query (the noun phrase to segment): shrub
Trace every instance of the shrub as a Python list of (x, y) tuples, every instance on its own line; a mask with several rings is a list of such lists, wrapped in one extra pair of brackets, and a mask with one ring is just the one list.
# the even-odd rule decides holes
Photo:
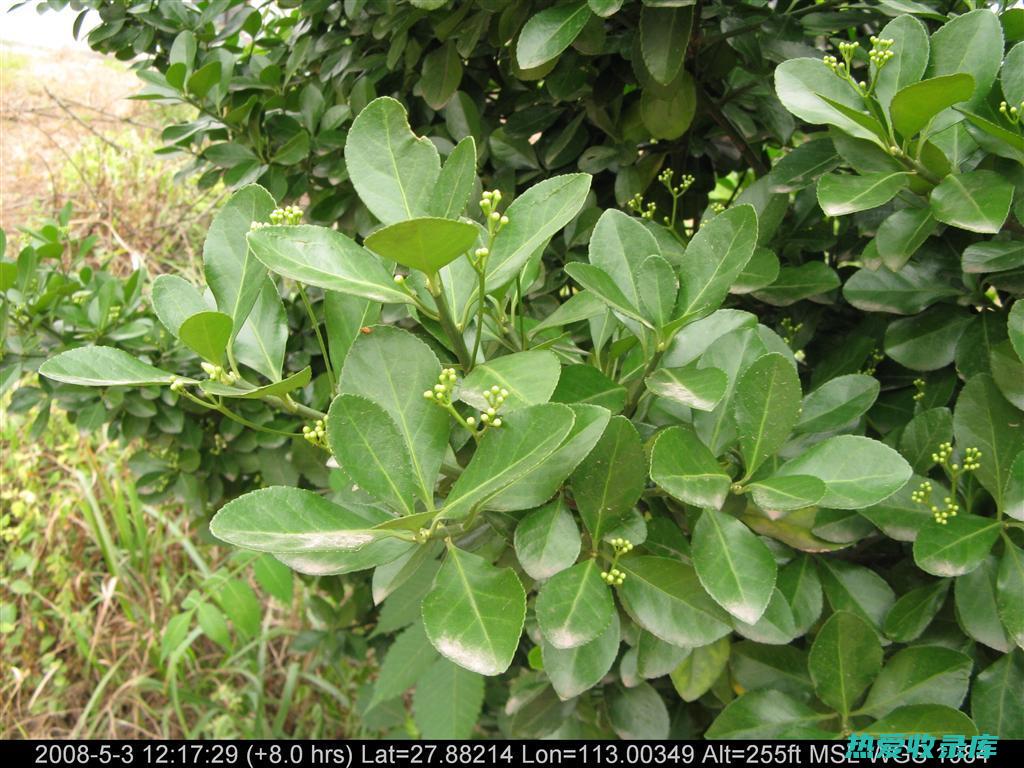
[[(113, 3), (93, 43), (114, 50), (152, 50), (151, 94), (195, 101), (214, 120), (200, 163), (224, 159), (226, 181), (243, 185), (212, 226), (203, 255), (214, 308), (191, 283), (166, 275), (153, 286), (157, 315), (205, 372), (160, 368), (112, 347), (72, 350), (45, 363), (43, 374), (74, 385), (167, 387), (168, 395), (223, 414), (258, 399), (281, 414), (257, 427), (304, 437), (332, 466), (329, 492), (281, 484), (241, 496), (220, 509), (210, 530), (227, 543), (268, 553), (307, 575), (371, 572), (378, 636), (394, 633), (370, 704), (392, 701), (412, 686), (415, 721), (422, 736), (468, 736), (475, 728), (517, 736), (834, 737), (854, 731), (1021, 734), (1022, 637), (1024, 485), (1022, 276), (1020, 91), (1022, 11), (950, 13), (916, 3), (913, 16), (837, 3), (790, 4), (788, 14), (734, 2), (681, 7), (615, 3), (423, 2), (406, 4), (310, 4), (261, 21), (237, 7), (227, 15), (230, 32), (213, 35), (213, 14), (174, 5), (189, 34), (164, 31), (135, 46), (150, 20), (118, 14)], [(315, 368), (285, 368), (282, 286), (307, 306), (320, 355)], [(302, 211), (277, 204), (305, 193), (313, 222), (340, 222), (343, 230), (300, 223)]]

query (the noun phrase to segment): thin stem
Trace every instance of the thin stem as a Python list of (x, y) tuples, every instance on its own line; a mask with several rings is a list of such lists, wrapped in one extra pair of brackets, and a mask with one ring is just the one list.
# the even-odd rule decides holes
[(332, 394), (337, 391), (337, 386), (333, 370), (327, 348), (319, 327), (319, 322), (315, 314), (311, 303), (302, 285), (298, 283), (298, 290), (310, 321), (314, 329), (318, 344), (320, 348), (329, 382)]
[(478, 276), (478, 299), (477, 328), (471, 360), (475, 363), (481, 349), (484, 330), (484, 321), (486, 298), (486, 263), (485, 261), (476, 268)]
[(438, 309), (438, 319), (447, 336), (458, 359), (463, 369), (467, 374), (472, 368), (473, 362), (463, 336), (452, 319), (451, 311), (444, 296), (444, 287), (439, 274), (427, 274), (427, 285)]
[(182, 388), (178, 392), (196, 404), (208, 409), (219, 412), (236, 422), (255, 430), (276, 434), (292, 437), (301, 435), (296, 433), (279, 430), (254, 423), (233, 412), (221, 403), (209, 401), (205, 400), (194, 395), (186, 389)]

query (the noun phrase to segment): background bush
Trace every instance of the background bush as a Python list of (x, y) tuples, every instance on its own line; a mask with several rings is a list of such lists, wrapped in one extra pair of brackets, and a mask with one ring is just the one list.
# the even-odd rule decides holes
[[(1021, 687), (1021, 394), (1021, 208), (1022, 12), (930, 4), (792, 3), (782, 12), (751, 3), (602, 3), (308, 3), (258, 12), (239, 4), (164, 4), (137, 14), (118, 3), (96, 4), (104, 23), (89, 35), (93, 46), (127, 59), (146, 51), (140, 70), (150, 98), (192, 104), (199, 117), (164, 130), (168, 145), (192, 153), (202, 181), (244, 187), (233, 200), (236, 216), (208, 238), (205, 273), (214, 291), (225, 252), (239, 247), (273, 272), (311, 285), (312, 299), (281, 281), (272, 295), (300, 302), (317, 334), (266, 378), (312, 366), (313, 384), (290, 379), (301, 416), (312, 421), (333, 400), (325, 430), (307, 422), (308, 443), (331, 449), (341, 469), (296, 471), (276, 484), (327, 488), (337, 508), (288, 487), (243, 496), (222, 512), (216, 534), (322, 577), (376, 566), (372, 585), (348, 575), (340, 583), (386, 596), (373, 642), (403, 629), (389, 649), (371, 703), (381, 707), (415, 685), (412, 713), (423, 735), (512, 735), (729, 736), (838, 735), (851, 730), (1020, 733), (1022, 712), (1007, 692)], [(379, 344), (386, 374), (410, 386), (438, 380), (459, 424), (487, 407), (469, 377), (490, 367), (509, 379), (508, 423), (479, 441), (439, 422), (427, 432), (444, 436), (437, 513), (363, 477), (345, 442), (363, 419), (392, 428), (337, 389), (374, 397), (371, 372), (349, 373)], [(476, 266), (491, 296), (476, 319), (468, 261), (423, 266), (394, 228), (404, 220), (423, 228), (425, 208), (393, 214), (395, 198), (372, 173), (374, 142), (403, 141), (410, 175), (424, 170), (400, 114), (454, 169), (435, 188), (474, 203), (449, 208), (451, 238), (496, 203), (470, 190), (501, 189), (510, 229), (479, 236), (508, 260)], [(502, 434), (528, 435), (531, 456), (568, 437), (585, 403), (616, 413), (589, 454), (557, 477), (561, 502), (535, 509), (476, 490), (509, 461)], [(165, 318), (183, 362), (146, 375), (151, 385), (197, 375), (189, 347), (217, 366), (230, 341), (211, 347)], [(106, 352), (107, 377), (85, 375), (92, 351), (54, 359), (48, 375), (67, 383), (121, 383), (119, 357)], [(363, 524), (344, 524), (375, 543), (300, 556), (346, 510), (361, 509)], [(248, 236), (250, 222), (267, 223), (275, 201), (303, 200), (309, 221), (337, 225), (377, 255), (328, 230), (296, 226), (288, 212)], [(453, 574), (472, 569), (465, 592), (497, 601), (475, 620), (429, 608), (463, 601)], [(543, 569), (523, 538), (533, 526), (549, 532), (556, 564)], [(378, 255), (412, 268), (405, 287), (386, 287)], [(306, 531), (280, 512), (286, 502), (322, 515)], [(280, 447), (294, 467), (316, 466), (300, 439)], [(458, 650), (442, 637), (447, 626), (492, 646)], [(589, 618), (564, 613), (573, 587), (596, 607)], [(262, 543), (251, 526), (260, 515), (288, 542)], [(326, 278), (299, 268), (315, 250), (329, 267)], [(409, 520), (390, 524), (379, 506), (403, 507)], [(499, 619), (527, 614), (525, 639)], [(440, 715), (435, 703), (454, 699), (474, 705)], [(616, 503), (592, 496), (600, 487), (622, 489)], [(540, 354), (557, 366), (549, 389)], [(365, 265), (372, 291), (350, 278)], [(195, 379), (166, 390), (170, 405)], [(373, 119), (399, 128), (384, 140)], [(440, 301), (457, 302), (454, 327)], [(434, 535), (447, 534), (443, 565)], [(431, 240), (435, 257), (451, 239)], [(260, 423), (279, 431), (283, 415)]]

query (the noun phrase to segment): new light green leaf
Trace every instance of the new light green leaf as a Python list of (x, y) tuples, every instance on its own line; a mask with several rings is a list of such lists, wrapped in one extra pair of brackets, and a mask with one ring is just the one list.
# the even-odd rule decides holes
[(203, 311), (191, 316), (181, 323), (177, 333), (183, 343), (207, 361), (216, 364), (221, 364), (232, 333), (232, 318), (225, 313), (213, 311)]
[(817, 200), (827, 216), (841, 216), (878, 207), (888, 202), (909, 183), (909, 174), (902, 172), (891, 173), (883, 172), (864, 175), (830, 174), (820, 177), (817, 186)]
[(497, 289), (515, 278), (533, 254), (544, 246), (549, 239), (573, 219), (583, 206), (590, 188), (591, 178), (588, 174), (566, 174), (550, 178), (533, 185), (514, 200), (505, 212), (509, 220), (495, 238), (488, 261), (487, 282), (489, 289)]
[(733, 402), (734, 414), (739, 435), (740, 451), (745, 463), (745, 479), (751, 477), (758, 468), (784, 444), (800, 416), (801, 390), (799, 378), (790, 361), (781, 354), (772, 353), (759, 358), (743, 374), (738, 381)]
[(897, 92), (893, 98), (889, 108), (893, 126), (904, 138), (910, 138), (926, 127), (936, 115), (953, 105), (970, 99), (974, 91), (974, 80), (970, 75), (961, 73), (936, 77), (910, 84)]
[(375, 256), (340, 233), (328, 228), (304, 225), (300, 226), (275, 226), (260, 228), (249, 233), (248, 241), (256, 258), (272, 271), (298, 282), (386, 303), (412, 303), (411, 295), (397, 287), (392, 277)]
[(366, 207), (385, 225), (429, 214), (434, 188), (440, 172), (439, 154), (433, 142), (424, 137), (417, 137), (410, 128), (405, 109), (399, 101), (389, 97), (382, 97), (373, 100), (358, 114), (352, 124), (344, 150), (345, 161), (353, 186)]
[(582, 287), (592, 294), (600, 298), (612, 310), (623, 317), (641, 324), (653, 330), (654, 326), (641, 312), (639, 308), (628, 299), (622, 292), (611, 276), (598, 267), (588, 263), (574, 262), (565, 265), (565, 272)]
[(875, 629), (856, 614), (841, 611), (832, 615), (819, 631), (810, 650), (808, 661), (809, 671), (817, 694), (822, 701), (846, 717), (853, 708), (860, 696), (874, 680), (882, 667), (883, 651)]
[(735, 517), (712, 509), (705, 509), (695, 527), (692, 545), (693, 562), (700, 582), (715, 601), (738, 619), (749, 624), (757, 622), (765, 611), (771, 598), (777, 574), (774, 557), (762, 541)]
[(723, 637), (715, 642), (691, 649), (689, 653), (670, 673), (670, 678), (674, 688), (681, 699), (687, 702), (695, 701), (708, 692), (726, 668), (731, 654), (731, 645), (729, 637)]
[(343, 394), (337, 396), (331, 404), (326, 421), (328, 443), (339, 465), (352, 480), (374, 497), (386, 502), (394, 509), (404, 514), (413, 514), (417, 489), (411, 459), (408, 448), (395, 422), (387, 412), (373, 401), (357, 395)]
[(269, 276), (264, 276), (261, 288), (250, 313), (232, 342), (232, 347), (236, 360), (258, 372), (275, 383), (280, 380), (284, 364), (288, 334), (287, 314), (276, 285)]
[(420, 217), (388, 225), (370, 234), (364, 241), (366, 247), (383, 257), (408, 267), (433, 275), (444, 266), (465, 253), (476, 244), (479, 230), (476, 224), (445, 218)]
[(821, 506), (839, 509), (859, 509), (876, 504), (902, 488), (912, 474), (909, 464), (895, 451), (882, 443), (865, 437), (850, 435), (840, 435), (818, 443), (797, 457), (786, 463), (776, 472), (776, 476), (805, 475), (816, 477), (825, 483), (827, 491), (820, 501)]
[(447, 157), (438, 177), (433, 195), (428, 203), (428, 215), (452, 219), (457, 219), (463, 213), (477, 177), (476, 172), (477, 155), (475, 141), (472, 136), (465, 136), (455, 147)]
[(526, 612), (526, 594), (513, 569), (496, 567), (477, 555), (449, 546), (446, 560), (438, 574), (432, 589), (423, 600), (422, 613), (426, 632), (431, 642), (440, 653), (462, 668), (488, 676), (501, 674), (509, 667), (519, 643)]
[(139, 386), (169, 384), (178, 377), (171, 373), (155, 367), (138, 359), (119, 349), (101, 346), (89, 346), (68, 350), (44, 362), (39, 369), (40, 374), (55, 381), (86, 386)]
[(161, 322), (174, 337), (178, 338), (181, 324), (191, 316), (211, 309), (196, 287), (186, 280), (176, 275), (161, 274), (153, 282), (151, 293), (153, 308)]
[(481, 440), (475, 454), (450, 491), (442, 516), (454, 520), (462, 519), (486, 503), (501, 491), (539, 466), (555, 452), (573, 427), (575, 416), (569, 406), (548, 403), (524, 408), (507, 415), (500, 428), (492, 428)]
[(711, 643), (730, 633), (729, 615), (712, 600), (704, 590), (693, 568), (676, 560), (655, 556), (632, 556), (621, 560), (618, 567), (626, 574), (623, 585), (617, 588), (623, 607), (638, 625), (668, 643), (683, 646), (701, 646)]
[(614, 603), (610, 589), (600, 577), (601, 567), (596, 559), (590, 558), (554, 575), (542, 585), (537, 595), (535, 606), (536, 615), (541, 634), (552, 647), (559, 649), (575, 648), (588, 643), (600, 635), (607, 626), (614, 612)]

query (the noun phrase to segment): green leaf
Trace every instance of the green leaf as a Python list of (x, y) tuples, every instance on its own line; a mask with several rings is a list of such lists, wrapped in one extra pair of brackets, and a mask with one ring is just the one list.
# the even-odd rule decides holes
[(188, 92), (199, 100), (203, 100), (212, 88), (220, 81), (221, 75), (221, 63), (218, 61), (211, 61), (192, 73), (187, 80), (187, 88)]
[(751, 477), (765, 460), (772, 456), (787, 440), (800, 415), (801, 391), (799, 378), (790, 360), (777, 352), (759, 357), (743, 374), (738, 381), (733, 402), (736, 425), (739, 431), (739, 445), (745, 468), (744, 480)]
[(479, 231), (475, 224), (446, 218), (415, 218), (389, 225), (375, 231), (364, 240), (365, 246), (381, 256), (413, 269), (433, 275), (444, 266), (465, 253), (476, 244)]
[(417, 545), (404, 539), (394, 538), (379, 538), (357, 550), (339, 551), (313, 551), (297, 553), (273, 553), (276, 558), (297, 572), (313, 576), (339, 575), (371, 569), (389, 563), (410, 552)]
[(854, 306), (866, 312), (886, 312), (904, 315), (917, 314), (940, 299), (960, 295), (960, 290), (939, 277), (932, 266), (913, 263), (904, 266), (895, 272), (885, 266), (876, 270), (860, 269), (847, 280), (843, 288), (844, 297)]
[(598, 443), (572, 474), (570, 481), (577, 508), (594, 542), (600, 542), (604, 536), (622, 522), (640, 496), (646, 484), (648, 466), (639, 434), (631, 422), (624, 417), (616, 416), (611, 419)]
[(973, 721), (956, 708), (932, 704), (916, 704), (898, 708), (865, 728), (864, 732), (872, 735), (925, 733), (934, 737), (941, 737), (946, 735), (959, 736), (973, 736), (979, 732)]
[(963, 252), (962, 259), (963, 271), (972, 274), (981, 274), (1016, 269), (1024, 265), (1024, 241), (993, 241), (971, 244)]
[(101, 346), (89, 346), (68, 350), (44, 362), (39, 369), (40, 374), (55, 381), (88, 386), (138, 386), (168, 384), (179, 377), (148, 364), (119, 349)]
[(380, 672), (374, 685), (373, 694), (369, 708), (399, 696), (415, 685), (420, 678), (425, 676), (425, 672), (438, 658), (438, 654), (428, 639), (421, 623), (417, 622), (400, 633), (389, 648), (380, 665)]
[(728, 637), (724, 637), (712, 643), (695, 648), (670, 672), (670, 679), (678, 695), (686, 702), (696, 701), (708, 691), (720, 677), (725, 669), (729, 660), (732, 646)]
[(896, 93), (905, 87), (920, 80), (924, 75), (928, 62), (930, 50), (928, 31), (922, 23), (911, 15), (901, 15), (889, 22), (877, 35), (881, 38), (895, 41), (890, 50), (893, 55), (891, 59), (876, 75), (875, 93), (881, 104), (887, 109)]
[(385, 410), (374, 402), (358, 395), (342, 394), (337, 396), (331, 404), (326, 421), (328, 443), (335, 458), (348, 477), (371, 495), (404, 514), (412, 514), (415, 506), (416, 483), (408, 448), (394, 421)]
[(641, 95), (640, 108), (643, 125), (654, 138), (670, 140), (676, 139), (683, 135), (690, 126), (696, 112), (697, 102), (696, 84), (692, 76), (684, 70), (680, 74), (677, 82), (665, 97), (661, 97), (652, 88), (645, 88)]
[(791, 606), (797, 631), (802, 634), (807, 632), (820, 616), (823, 606), (821, 583), (812, 559), (807, 555), (799, 555), (780, 570), (777, 581), (777, 588), (783, 595)]
[(812, 691), (812, 684), (807, 672), (807, 652), (792, 646), (769, 646), (754, 642), (744, 641), (735, 644), (732, 648), (730, 668), (734, 682), (746, 691), (770, 689), (805, 698)]
[(395, 327), (375, 326), (370, 334), (359, 334), (346, 359), (339, 382), (341, 392), (359, 395), (373, 401), (394, 420), (403, 438), (411, 461), (420, 499), (429, 510), (433, 508), (435, 484), (448, 443), (450, 418), (444, 410), (423, 397), (423, 392), (435, 386), (441, 367), (431, 348), (410, 333)]
[(607, 626), (614, 611), (614, 603), (609, 588), (600, 577), (600, 567), (596, 559), (590, 558), (556, 574), (542, 585), (537, 595), (535, 609), (538, 623), (542, 635), (551, 646), (558, 649), (576, 648), (589, 642), (600, 635)]
[(520, 34), (516, 47), (516, 62), (521, 69), (532, 69), (540, 66), (555, 58), (573, 43), (591, 17), (591, 12), (586, 2), (579, 1), (550, 8), (535, 14), (527, 21)]
[(830, 174), (820, 177), (817, 186), (817, 200), (827, 216), (841, 216), (878, 207), (888, 202), (909, 183), (909, 174), (902, 172), (892, 173), (883, 172), (863, 175)]
[(527, 513), (515, 528), (514, 545), (517, 558), (524, 571), (532, 578), (539, 580), (547, 579), (571, 566), (579, 556), (581, 543), (577, 526), (563, 499), (559, 498)]
[(770, 285), (777, 280), (781, 268), (779, 260), (775, 253), (764, 247), (755, 247), (754, 253), (744, 269), (730, 288), (729, 292), (734, 295), (745, 295)]
[(637, 322), (653, 330), (653, 325), (640, 311), (622, 292), (611, 276), (598, 267), (587, 263), (573, 262), (565, 265), (565, 272), (591, 294), (597, 296), (619, 315)]
[(431, 642), (440, 653), (461, 667), (488, 676), (500, 674), (509, 667), (519, 643), (526, 612), (526, 595), (513, 569), (496, 567), (478, 556), (449, 545), (447, 559), (438, 574), (433, 588), (423, 600), (422, 611), (425, 629)]
[(719, 308), (726, 296), (730, 286), (742, 271), (750, 259), (757, 241), (758, 223), (754, 208), (745, 204), (729, 209), (702, 225), (687, 247), (685, 260), (680, 272), (680, 289), (675, 314), (683, 323), (697, 319)]
[(746, 693), (733, 701), (719, 714), (703, 736), (708, 739), (824, 739), (835, 738), (836, 734), (824, 730), (820, 725), (832, 716), (824, 715), (812, 709), (805, 704), (783, 693), (773, 690), (759, 690)]
[(204, 311), (191, 316), (181, 323), (177, 333), (183, 343), (206, 360), (219, 365), (223, 360), (224, 354), (232, 334), (232, 322), (231, 317), (222, 312)]
[(712, 411), (724, 396), (728, 383), (728, 378), (724, 371), (713, 367), (699, 368), (699, 363), (695, 362), (683, 367), (658, 369), (645, 379), (645, 385), (653, 394), (701, 411)]
[(640, 630), (636, 645), (637, 653), (637, 674), (644, 679), (653, 679), (669, 674), (678, 667), (683, 660), (690, 654), (691, 649), (678, 647), (665, 642), (645, 630)]
[(751, 624), (757, 622), (765, 611), (771, 598), (777, 574), (774, 557), (761, 540), (736, 518), (712, 509), (704, 509), (694, 531), (692, 556), (697, 575), (701, 583), (715, 601), (739, 620)]
[(926, 473), (935, 463), (932, 457), (937, 446), (952, 439), (953, 431), (952, 413), (946, 408), (934, 408), (917, 413), (904, 429), (899, 442), (899, 451), (909, 462), (915, 473)]
[(212, 380), (201, 381), (201, 388), (208, 393), (223, 397), (230, 397), (240, 399), (256, 400), (272, 396), (280, 396), (304, 387), (309, 384), (312, 378), (312, 369), (308, 366), (302, 370), (283, 379), (264, 386), (243, 389), (238, 387), (224, 385)]
[(1018, 299), (1014, 303), (1010, 310), (1007, 322), (1009, 339), (1014, 349), (1019, 357), (1024, 361), (1024, 303)]
[(590, 264), (600, 269), (610, 277), (612, 282), (621, 291), (629, 307), (640, 308), (641, 302), (638, 281), (638, 274), (642, 265), (649, 256), (662, 254), (655, 236), (637, 219), (615, 209), (607, 209), (599, 218), (590, 239), (588, 247), (588, 257)]
[(553, 352), (546, 350), (533, 350), (502, 356), (475, 367), (461, 382), (458, 394), (460, 400), (483, 412), (490, 406), (483, 395), (494, 386), (508, 391), (501, 412), (507, 413), (529, 406), (548, 402), (558, 382), (561, 369), (559, 361)]
[(815, 477), (795, 475), (782, 477), (771, 477), (752, 483), (747, 486), (755, 502), (761, 509), (771, 513), (795, 510), (815, 504), (826, 494), (825, 483)]
[(156, 277), (153, 283), (151, 296), (153, 308), (161, 322), (174, 337), (178, 338), (181, 324), (190, 317), (210, 309), (198, 290), (186, 280), (175, 275), (163, 274)]
[(672, 265), (660, 255), (651, 255), (641, 264), (636, 275), (640, 311), (653, 327), (659, 328), (665, 325), (671, 317), (678, 289), (678, 283)]
[(916, 646), (900, 650), (890, 658), (873, 684), (862, 708), (863, 712), (879, 719), (901, 707), (916, 704), (931, 704), (959, 708), (967, 691), (972, 665), (971, 658), (957, 651), (939, 646)]
[(389, 97), (381, 97), (370, 102), (356, 117), (349, 132), (344, 151), (345, 162), (354, 187), (366, 207), (385, 225), (429, 214), (436, 181), (440, 172), (439, 152), (429, 139), (415, 136), (409, 126), (405, 109), (401, 103)]
[(294, 581), (292, 571), (271, 556), (264, 555), (253, 561), (253, 573), (261, 588), (285, 606), (291, 606), (294, 598)]
[(969, 638), (1001, 652), (1011, 651), (1014, 644), (1004, 628), (997, 602), (997, 585), (999, 564), (995, 556), (989, 555), (972, 572), (955, 578), (954, 595), (955, 612), (960, 627)]
[(221, 540), (242, 548), (277, 554), (296, 554), (334, 550), (358, 550), (378, 540), (395, 537), (412, 538), (409, 532), (396, 529), (378, 528), (364, 517), (329, 501), (318, 494), (297, 488), (278, 486), (253, 491), (237, 498), (222, 507), (210, 523), (210, 532)]
[(896, 642), (912, 642), (922, 634), (943, 606), (948, 591), (949, 581), (944, 579), (911, 590), (899, 598), (887, 614), (883, 627), (884, 634)]
[(893, 321), (886, 330), (884, 342), (885, 353), (901, 365), (916, 371), (931, 371), (943, 368), (954, 360), (957, 344), (970, 319), (968, 315), (953, 311), (946, 307), (935, 306), (918, 315)]
[(650, 556), (631, 556), (620, 561), (619, 566), (626, 574), (623, 585), (618, 588), (619, 597), (627, 613), (643, 628), (669, 644), (684, 646), (703, 646), (729, 634), (728, 614), (705, 593), (694, 570), (681, 562), (662, 557)]
[(822, 294), (839, 287), (841, 282), (837, 273), (822, 261), (810, 261), (795, 267), (782, 267), (777, 278), (770, 286), (754, 292), (755, 298), (775, 306), (788, 306), (802, 299)]
[(589, 319), (603, 314), (606, 310), (604, 302), (596, 296), (586, 291), (581, 291), (572, 295), (571, 297), (546, 317), (528, 330), (528, 336), (533, 337), (537, 335), (542, 331), (554, 328), (561, 328), (567, 325)]
[(1018, 649), (1011, 653), (1005, 654), (976, 676), (971, 692), (971, 715), (981, 732), (999, 734), (1002, 738), (1015, 739), (1024, 738), (1024, 699), (1018, 694), (1024, 687), (1024, 654)]
[(599, 683), (610, 670), (619, 651), (621, 629), (618, 615), (614, 610), (610, 616), (610, 620), (599, 636), (584, 645), (568, 649), (558, 649), (542, 639), (541, 648), (545, 672), (559, 698), (564, 701), (576, 697)]
[(663, 85), (668, 85), (674, 81), (684, 61), (693, 23), (693, 6), (657, 8), (645, 5), (642, 10), (640, 18), (640, 44), (644, 65), (657, 82)]
[(860, 96), (850, 85), (839, 78), (819, 59), (804, 58), (786, 60), (775, 69), (775, 87), (777, 95), (785, 107), (797, 117), (810, 123), (834, 125), (852, 136), (878, 143), (876, 137), (857, 122), (824, 100), (823, 95), (856, 111), (863, 109), (863, 102)]
[(910, 138), (926, 127), (936, 115), (955, 104), (966, 101), (974, 94), (974, 78), (967, 74), (952, 74), (924, 80), (908, 85), (897, 92), (893, 98), (889, 108), (893, 126), (904, 138)]
[(919, 208), (906, 208), (895, 212), (883, 221), (878, 228), (874, 242), (879, 256), (887, 268), (894, 270), (900, 270), (935, 231), (938, 225), (929, 206)]
[(976, 10), (955, 17), (931, 35), (931, 54), (927, 75), (933, 77), (955, 73), (966, 73), (972, 77), (976, 87), (969, 106), (980, 105), (985, 101), (1001, 65), (1004, 47), (1002, 31), (997, 16), (989, 10)]
[(503, 425), (499, 428), (490, 429), (482, 439), (470, 462), (452, 487), (441, 515), (447, 519), (460, 520), (480, 508), (501, 491), (539, 466), (555, 452), (573, 427), (575, 419), (573, 411), (568, 406), (551, 403), (526, 407), (503, 417)]
[(462, 79), (463, 71), (462, 62), (456, 46), (450, 42), (435, 49), (423, 58), (419, 85), (424, 100), (433, 110), (443, 109), (457, 90)]
[(443, 659), (438, 659), (424, 671), (417, 686), (413, 701), (414, 719), (422, 737), (428, 739), (466, 739), (470, 737), (483, 706), (485, 689), (485, 681), (482, 676)]
[(881, 669), (883, 655), (882, 648), (874, 628), (856, 614), (840, 611), (832, 615), (819, 631), (810, 650), (808, 661), (810, 675), (819, 698), (846, 718), (862, 694), (873, 681)]
[(392, 277), (376, 257), (340, 233), (323, 227), (303, 226), (275, 226), (260, 228), (249, 233), (248, 241), (256, 258), (272, 271), (302, 283), (386, 303), (412, 303), (411, 295), (396, 286)]
[(476, 145), (472, 136), (466, 136), (455, 147), (448, 156), (439, 174), (433, 195), (429, 202), (427, 214), (457, 220), (464, 210), (476, 180), (476, 168), (477, 158)]
[(361, 334), (362, 329), (378, 324), (382, 307), (379, 303), (335, 291), (324, 291), (324, 310), (328, 350), (332, 366), (339, 375), (343, 367), (345, 359), (353, 343)]
[(663, 740), (668, 738), (670, 725), (668, 712), (663, 700), (653, 687), (646, 683), (642, 683), (634, 687), (628, 688), (616, 686), (607, 697), (609, 722), (618, 736), (625, 740)]
[(262, 279), (262, 286), (252, 310), (235, 337), (232, 346), (237, 361), (254, 369), (272, 381), (280, 380), (284, 362), (288, 337), (288, 326), (285, 308), (276, 286), (268, 275)]
[(849, 374), (831, 379), (804, 397), (800, 416), (794, 428), (795, 433), (810, 434), (828, 432), (842, 428), (857, 419), (871, 407), (877, 398), (880, 388), (879, 382), (871, 376), (860, 374)]
[(992, 494), (998, 508), (1003, 508), (1005, 501), (1003, 496), (1011, 473), (1011, 464), (1024, 447), (1024, 431), (1021, 427), (1022, 419), (1021, 412), (1008, 403), (999, 390), (991, 376), (987, 374), (978, 374), (970, 379), (961, 391), (954, 412), (954, 435), (959, 446), (979, 448), (981, 452), (980, 468), (972, 474), (982, 486)]
[(724, 503), (732, 481), (710, 451), (691, 429), (685, 426), (675, 426), (664, 430), (658, 434), (651, 450), (651, 478), (655, 483), (680, 501), (697, 506), (719, 509)]
[(591, 177), (586, 174), (566, 174), (547, 179), (532, 186), (514, 200), (505, 212), (509, 220), (495, 238), (488, 261), (487, 282), (490, 289), (497, 289), (516, 277), (533, 254), (540, 249), (580, 211), (590, 190)]
[(1009, 212), (1014, 192), (1013, 184), (996, 171), (976, 170), (960, 174), (950, 174), (933, 190), (930, 197), (931, 212), (938, 221), (969, 231), (994, 234), (1000, 232)]
[(829, 602), (834, 611), (846, 611), (854, 613), (869, 621), (874, 627), (880, 629), (885, 618), (895, 601), (894, 593), (882, 577), (870, 569), (842, 561), (823, 558), (819, 560), (822, 585)]
[(1000, 559), (997, 580), (996, 596), (998, 613), (1008, 634), (1019, 647), (1024, 648), (1024, 552), (1006, 537), (1004, 550)]
[[(814, 180), (841, 164), (842, 158), (837, 154), (833, 142), (826, 138), (808, 140), (794, 148), (781, 158), (772, 169), (770, 176), (773, 192), (782, 193), (794, 192), (809, 186)], [(815, 134), (816, 137), (824, 134)]]
[(840, 435), (818, 443), (797, 457), (787, 462), (776, 472), (776, 476), (807, 475), (816, 477), (825, 483), (827, 490), (820, 502), (822, 506), (840, 509), (859, 509), (876, 504), (903, 487), (912, 474), (910, 466), (898, 453), (880, 442), (863, 437), (850, 435)]
[(627, 394), (625, 387), (618, 384), (592, 365), (577, 364), (562, 367), (558, 383), (551, 397), (552, 402), (575, 403), (601, 407), (613, 413), (618, 413), (624, 408)]

